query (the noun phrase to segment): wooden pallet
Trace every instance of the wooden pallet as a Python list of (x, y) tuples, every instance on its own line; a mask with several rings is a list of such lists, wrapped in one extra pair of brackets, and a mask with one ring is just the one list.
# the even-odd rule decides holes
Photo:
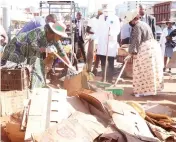
[[(29, 141), (32, 140), (31, 135), (34, 134), (38, 134), (43, 132), (48, 128), (53, 125), (57, 124), (60, 120), (59, 114), (58, 110), (60, 106), (60, 102), (59, 101), (61, 97), (61, 96), (66, 97), (67, 95), (67, 91), (65, 90), (57, 89), (59, 90), (53, 89), (48, 89), (44, 88), (46, 89), (35, 89), (32, 95), (31, 102), (28, 119), (27, 127), (25, 137), (25, 141)], [(53, 91), (57, 91), (57, 93), (53, 93)]]

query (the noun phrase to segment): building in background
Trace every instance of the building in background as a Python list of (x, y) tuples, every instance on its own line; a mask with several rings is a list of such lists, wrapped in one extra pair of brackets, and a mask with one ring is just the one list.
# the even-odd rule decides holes
[(156, 19), (157, 24), (159, 25), (163, 24), (163, 22), (168, 20), (171, 19), (175, 21), (176, 21), (176, 2), (174, 1), (168, 1), (166, 2), (158, 3), (153, 6), (154, 14), (154, 15)]
[(151, 1), (147, 0), (149, 1), (145, 0), (139, 0), (137, 1), (126, 1), (121, 4), (117, 5), (116, 8), (116, 13), (119, 17), (123, 17), (125, 12), (128, 11), (134, 10), (138, 8), (140, 4), (145, 5), (147, 9), (147, 13), (149, 14), (153, 14), (154, 13), (153, 10), (152, 6), (159, 1)]

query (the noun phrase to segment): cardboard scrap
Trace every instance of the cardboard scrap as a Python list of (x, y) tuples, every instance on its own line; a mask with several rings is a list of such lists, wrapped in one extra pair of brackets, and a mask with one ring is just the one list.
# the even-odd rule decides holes
[(1, 110), (0, 115), (3, 116), (11, 115), (13, 113), (18, 112), (23, 110), (24, 104), (23, 106), (23, 101), (28, 98), (29, 93), (28, 90), (23, 90), (25, 91), (1, 91), (0, 94), (1, 94), (0, 97), (0, 108)]
[(150, 103), (146, 103), (148, 104), (143, 105), (143, 109), (144, 108), (146, 112), (149, 112), (157, 114), (162, 114), (172, 117), (174, 114), (175, 113), (176, 115), (175, 111), (167, 106), (165, 106), (158, 104)]
[(25, 138), (26, 141), (31, 140), (31, 137), (32, 133), (39, 133), (43, 132), (52, 125), (56, 125), (54, 124), (59, 123), (64, 119), (68, 118), (70, 115), (70, 113), (68, 111), (66, 98), (67, 96), (67, 91), (65, 90), (60, 89), (56, 89), (40, 88), (42, 89), (37, 89), (33, 90), (31, 99), (31, 103), (30, 107), (29, 112), (27, 127), (26, 131)]
[(39, 142), (47, 142), (45, 141), (52, 142), (91, 142), (97, 137), (104, 132), (105, 132), (105, 130), (104, 126), (100, 123), (98, 121), (94, 116), (78, 112), (75, 112), (69, 119), (61, 121), (63, 122), (47, 129), (45, 132), (40, 135), (32, 134), (34, 141)]

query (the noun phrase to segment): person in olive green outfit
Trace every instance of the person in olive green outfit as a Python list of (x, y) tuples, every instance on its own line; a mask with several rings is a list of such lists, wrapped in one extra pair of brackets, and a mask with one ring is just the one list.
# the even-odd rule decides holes
[(65, 32), (66, 26), (61, 22), (51, 23), (51, 22), (47, 24), (46, 23), (45, 27), (40, 27), (25, 33), (22, 33), (12, 39), (5, 49), (1, 60), (1, 66), (6, 64), (7, 61), (11, 61), (19, 64), (25, 62), (26, 58), (27, 60), (27, 64), (32, 65), (31, 80), (31, 89), (43, 87), (46, 85), (45, 82), (45, 72), (42, 53), (48, 51), (47, 49), (49, 49), (46, 47), (50, 46), (54, 47), (58, 53), (62, 58), (64, 60), (68, 63), (71, 68), (73, 68), (66, 54), (63, 49), (61, 42), (61, 38), (63, 37), (67, 37), (67, 35)]

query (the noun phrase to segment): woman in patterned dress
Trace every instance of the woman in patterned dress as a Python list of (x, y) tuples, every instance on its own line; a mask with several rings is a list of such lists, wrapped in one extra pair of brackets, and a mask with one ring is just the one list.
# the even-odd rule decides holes
[(140, 18), (137, 11), (131, 11), (133, 12), (129, 12), (126, 16), (126, 20), (132, 27), (131, 37), (130, 41), (129, 52), (130, 54), (133, 58), (133, 93), (136, 97), (152, 95), (156, 95), (157, 91), (161, 91), (163, 88), (163, 68), (162, 55), (160, 45), (156, 42), (158, 41), (154, 40), (153, 34), (151, 29), (146, 23), (139, 20)]
[(35, 29), (28, 32), (22, 33), (12, 39), (8, 45), (6, 47), (3, 54), (1, 65), (5, 65), (7, 61), (11, 61), (19, 64), (25, 62), (27, 59), (27, 64), (32, 65), (31, 80), (31, 89), (43, 87), (46, 85), (45, 82), (45, 70), (44, 66), (42, 53), (46, 51), (47, 47), (53, 45), (60, 56), (72, 67), (71, 63), (68, 58), (63, 49), (60, 39), (63, 37), (67, 37), (67, 35), (65, 32), (66, 26), (61, 22), (56, 22), (55, 24), (53, 23), (46, 24), (45, 27), (40, 27)]

